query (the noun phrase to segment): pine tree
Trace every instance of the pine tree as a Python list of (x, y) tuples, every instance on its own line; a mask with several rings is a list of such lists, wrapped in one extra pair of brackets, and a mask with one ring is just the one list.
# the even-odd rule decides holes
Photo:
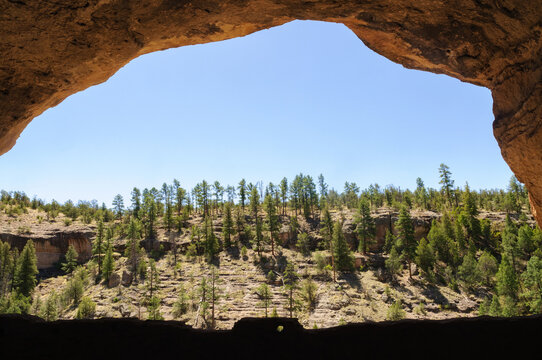
[(152, 299), (154, 295), (154, 293), (158, 288), (159, 283), (160, 283), (159, 279), (159, 275), (156, 266), (155, 260), (153, 259), (149, 259), (149, 267), (148, 274), (147, 289), (149, 293), (149, 298)]
[(178, 297), (173, 306), (173, 310), (172, 313), (175, 318), (179, 318), (183, 315), (188, 312), (189, 306), (188, 302), (189, 298), (187, 292), (182, 284), (181, 284), (179, 288)]
[(132, 214), (137, 218), (139, 219), (140, 217), (141, 203), (141, 193), (139, 189), (135, 187), (134, 187), (131, 193), (132, 210)]
[(459, 268), (458, 272), (459, 276), (465, 285), (466, 289), (472, 289), (480, 280), (480, 275), (478, 271), (478, 265), (476, 260), (473, 254), (469, 252), (464, 258), (462, 264)]
[(426, 239), (422, 238), (420, 241), (418, 246), (416, 250), (416, 263), (429, 278), (432, 274), (432, 270), (435, 262), (435, 258), (433, 249)]
[(331, 254), (332, 265), (333, 273), (333, 281), (336, 281), (336, 274), (335, 257), (333, 249), (333, 222), (327, 205), (322, 211), (321, 220), (322, 227), (321, 231), (325, 241), (325, 243), (330, 250)]
[(285, 215), (286, 205), (288, 194), (288, 183), (287, 178), (283, 178), (281, 181), (280, 186), (280, 194), (282, 205), (282, 215)]
[(365, 198), (362, 198), (359, 203), (359, 212), (356, 221), (357, 225), (356, 230), (360, 241), (359, 244), (358, 251), (366, 254), (369, 243), (373, 240), (376, 234), (376, 228), (374, 220), (371, 216), (369, 204)]
[(295, 308), (294, 297), (293, 297), (295, 289), (297, 289), (298, 275), (295, 271), (292, 263), (288, 263), (283, 274), (283, 280), (284, 286), (288, 294), (289, 304), (288, 308), (290, 316), (290, 318), (293, 318), (293, 312)]
[(115, 264), (113, 256), (112, 246), (108, 243), (103, 263), (103, 277), (106, 283), (107, 282), (108, 282), (110, 277), (112, 274), (114, 270), (115, 266)]
[(224, 212), (223, 231), (224, 247), (226, 248), (230, 248), (232, 243), (231, 238), (231, 237), (233, 233), (233, 221), (231, 209), (231, 203), (227, 202), (224, 207)]
[(249, 194), (250, 208), (254, 219), (258, 218), (258, 211), (260, 200), (260, 196), (258, 190), (256, 186), (252, 186), (251, 189), (250, 196)]
[(239, 193), (240, 200), (242, 209), (244, 211), (246, 196), (246, 183), (245, 179), (242, 179), (239, 183), (238, 189)]
[(351, 271), (354, 266), (354, 259), (352, 254), (344, 237), (341, 223), (338, 221), (334, 223), (333, 236), (333, 241), (332, 239), (335, 263), (337, 270), (342, 271)]
[(525, 224), (519, 228), (518, 233), (518, 249), (524, 259), (528, 259), (535, 250), (535, 246), (533, 242), (533, 231), (529, 225)]
[(98, 274), (102, 274), (102, 256), (104, 253), (104, 226), (102, 221), (100, 220), (98, 223), (96, 237), (94, 241), (93, 252), (93, 254), (97, 256), (98, 270)]
[(494, 295), (493, 295), (491, 303), (489, 309), (489, 315), (494, 317), (501, 316), (502, 310), (500, 304), (500, 302), (498, 296)]
[(254, 238), (254, 246), (257, 252), (259, 257), (261, 258), (261, 254), (263, 250), (264, 246), (263, 226), (263, 222), (262, 219), (258, 218), (256, 220), (254, 235), (253, 240)]
[(517, 237), (517, 228), (508, 215), (507, 214), (506, 220), (506, 224), (502, 235), (502, 239), (503, 255), (507, 257), (512, 262), (513, 270), (517, 269), (517, 260), (520, 254)]
[(124, 203), (122, 195), (118, 194), (114, 197), (112, 204), (117, 216), (117, 218), (121, 219), (124, 212)]
[(309, 277), (302, 282), (301, 287), (301, 297), (305, 302), (308, 310), (311, 311), (315, 308), (316, 304), (317, 296), (317, 286), (315, 282)]
[(19, 257), (18, 256), (14, 280), (15, 290), (23, 296), (26, 297), (30, 297), (36, 285), (37, 281), (36, 275), (38, 274), (36, 254), (33, 241), (32, 240), (28, 240)]
[(40, 317), (41, 317), (47, 321), (52, 321), (57, 320), (58, 316), (58, 296), (54, 290), (48, 295), (47, 300), (46, 300), (41, 307), (40, 312)]
[(536, 256), (532, 256), (528, 262), (526, 270), (521, 276), (524, 286), (524, 295), (527, 301), (531, 311), (536, 314), (542, 313), (542, 260)]
[(405, 206), (403, 206), (400, 212), (398, 222), (397, 220), (398, 243), (404, 258), (407, 261), (409, 269), (409, 277), (412, 278), (412, 272), (411, 265), (414, 260), (415, 256), (416, 248), (416, 243), (414, 235), (414, 229), (411, 217), (409, 212)]
[(498, 269), (497, 261), (491, 254), (486, 251), (480, 256), (478, 262), (478, 270), (486, 286), (491, 286), (493, 277), (496, 273)]
[(13, 257), (13, 253), (11, 252), (10, 245), (1, 241), (0, 242), (0, 299), (7, 295), (11, 291), (10, 284), (12, 283), (15, 265), (15, 261)]
[(442, 186), (441, 190), (445, 195), (448, 202), (451, 208), (453, 206), (452, 202), (453, 192), (453, 186), (454, 182), (451, 178), (451, 173), (448, 166), (442, 163), (439, 168), (439, 172), (440, 176), (441, 179), (439, 183), (443, 185)]
[(403, 263), (403, 259), (402, 255), (398, 252), (395, 246), (393, 246), (389, 254), (388, 258), (385, 262), (385, 266), (387, 270), (390, 274), (393, 280), (395, 277), (402, 269)]
[(148, 320), (164, 320), (164, 317), (161, 315), (160, 310), (161, 299), (157, 296), (151, 296), (147, 303)]
[(91, 319), (95, 316), (96, 308), (96, 303), (90, 299), (90, 298), (86, 296), (82, 298), (77, 310), (76, 317), (78, 319)]
[(77, 258), (78, 260), (78, 254), (73, 245), (70, 244), (67, 251), (65, 255), (65, 261), (66, 262), (62, 263), (62, 270), (66, 273), (70, 273), (76, 268), (78, 263)]
[(208, 262), (212, 262), (218, 253), (219, 251), (220, 245), (217, 238), (214, 233), (213, 228), (212, 221), (209, 217), (205, 217), (205, 230), (204, 251), (205, 255)]
[(268, 315), (268, 308), (271, 303), (272, 295), (272, 293), (269, 287), (266, 283), (262, 283), (255, 291), (261, 300), (259, 304), (257, 305), (261, 306), (265, 308), (265, 316), (267, 319)]
[(276, 210), (274, 202), (269, 193), (265, 198), (264, 202), (264, 206), (266, 210), (267, 216), (267, 222), (269, 234), (269, 238), (271, 243), (272, 256), (275, 256), (275, 243), (278, 236), (279, 226), (278, 217), (276, 214)]
[(501, 296), (508, 296), (516, 300), (519, 286), (517, 277), (515, 269), (506, 255), (504, 255), (500, 264), (499, 269), (496, 275), (497, 283), (497, 293)]

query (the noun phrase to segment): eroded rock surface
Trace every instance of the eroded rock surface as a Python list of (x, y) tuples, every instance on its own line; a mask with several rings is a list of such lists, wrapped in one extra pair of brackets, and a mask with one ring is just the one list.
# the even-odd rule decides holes
[(95, 236), (95, 226), (87, 226), (76, 224), (67, 226), (63, 223), (59, 221), (53, 222), (44, 221), (38, 222), (35, 218), (35, 214), (32, 210), (29, 214), (22, 215), (17, 218), (12, 218), (0, 212), (0, 240), (9, 243), (12, 248), (17, 248), (20, 252), (29, 240), (33, 240), (36, 252), (37, 262), (38, 269), (47, 269), (55, 266), (58, 261), (62, 260), (70, 245), (73, 245), (78, 253), (78, 261), (83, 262), (89, 260), (92, 255), (92, 240)]
[(56, 105), (70, 95), (106, 80), (129, 61), (143, 54), (173, 47), (217, 41), (245, 35), (297, 19), (331, 21), (345, 24), (370, 48), (405, 67), (446, 74), (491, 89), (494, 102), (494, 132), (505, 159), (521, 182), (527, 185), (537, 220), (542, 223), (542, 104), (542, 2), (517, 0), (451, 0), (447, 1), (419, 0), (370, 1), (298, 0), (209, 0), (175, 1), (75, 0), (67, 2), (25, 1), (1, 0), (0, 5), (0, 128), (0, 154), (8, 151), (29, 122), (48, 108)]

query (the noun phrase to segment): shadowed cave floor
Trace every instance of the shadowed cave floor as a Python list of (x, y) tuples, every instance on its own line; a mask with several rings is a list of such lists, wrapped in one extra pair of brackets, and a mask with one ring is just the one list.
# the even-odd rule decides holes
[[(542, 326), (542, 316), (507, 318), (493, 318), (487, 317), (432, 321), (424, 320), (406, 320), (391, 322), (351, 324), (327, 329), (306, 330), (295, 319), (279, 318), (246, 318), (237, 322), (232, 330), (213, 331), (197, 330), (177, 321), (144, 321), (129, 319), (71, 320), (46, 322), (34, 316), (0, 315), (0, 358), (11, 355), (15, 358), (51, 359), (112, 358), (124, 359), (143, 358), (155, 359), (168, 358), (196, 358), (273, 359), (296, 358), (329, 359), (356, 358), (416, 358), (501, 358), (508, 353), (514, 358), (531, 354), (538, 348)], [(282, 331), (276, 331), (279, 325), (283, 327)]]

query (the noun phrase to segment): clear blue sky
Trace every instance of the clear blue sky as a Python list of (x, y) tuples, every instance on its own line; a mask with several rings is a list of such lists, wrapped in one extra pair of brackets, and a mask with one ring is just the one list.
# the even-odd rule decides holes
[(492, 100), (489, 90), (440, 75), (406, 69), (369, 50), (346, 26), (332, 23), (297, 21), (279, 27), (223, 42), (172, 49), (143, 56), (132, 61), (106, 82), (74, 95), (35, 119), (27, 128), (11, 151), (0, 157), (0, 189), (21, 190), (47, 200), (96, 200), (110, 204), (115, 194), (120, 193), (127, 198), (132, 187), (157, 187), (176, 178), (189, 190), (202, 179), (235, 185), (243, 176), (249, 182), (278, 183), (284, 175), (291, 180), (299, 171), (316, 177), (322, 172), (330, 186), (342, 191), (345, 180), (355, 182), (363, 188), (375, 183), (413, 189), (418, 175), (431, 187), (439, 187), (438, 166), (443, 162), (449, 166), (456, 184), (463, 186), (467, 180), (472, 188), (505, 188), (512, 174), (502, 157), (492, 133)]

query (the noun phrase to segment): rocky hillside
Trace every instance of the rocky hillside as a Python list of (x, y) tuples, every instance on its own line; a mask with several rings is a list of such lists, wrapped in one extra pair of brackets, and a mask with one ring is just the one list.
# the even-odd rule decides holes
[[(334, 282), (330, 271), (319, 269), (314, 255), (304, 256), (296, 250), (294, 234), (289, 232), (289, 217), (281, 218), (280, 238), (282, 243), (274, 259), (278, 267), (287, 262), (293, 263), (299, 278), (298, 287), (295, 291), (295, 315), (305, 327), (329, 327), (345, 323), (385, 320), (391, 305), (399, 301), (406, 318), (435, 319), (477, 316), (480, 303), (488, 295), (483, 286), (472, 294), (429, 283), (414, 269), (414, 276), (410, 280), (406, 269), (394, 282), (390, 282), (383, 270), (386, 257), (380, 250), (387, 230), (394, 230), (397, 213), (390, 209), (381, 209), (373, 214), (377, 230), (376, 240), (367, 255), (355, 253), (357, 271), (350, 273), (340, 273)], [(66, 221), (62, 216), (51, 223), (40, 219), (40, 214), (30, 212), (16, 219), (1, 218), (0, 232), (2, 239), (18, 247), (30, 238), (34, 239), (40, 267), (45, 268), (61, 258), (70, 243), (75, 245), (88, 275), (83, 294), (96, 303), (96, 317), (133, 317), (148, 319), (147, 300), (149, 280), (134, 279), (128, 269), (127, 258), (123, 256), (127, 240), (120, 237), (114, 243), (115, 269), (108, 283), (95, 281), (97, 270), (94, 262), (87, 263), (96, 227)], [(185, 254), (192, 235), (192, 225), (202, 225), (201, 216), (191, 216), (185, 232), (181, 235), (166, 232), (164, 228), (158, 228), (157, 241), (140, 241), (150, 252), (162, 248), (163, 252), (155, 257), (159, 280), (157, 294), (160, 299), (159, 313), (166, 319), (179, 319), (194, 327), (207, 327), (203, 320), (199, 288), (202, 278), (209, 279), (211, 269), (201, 256), (190, 257)], [(275, 271), (276, 279), (268, 279), (270, 267), (257, 261), (257, 253), (249, 247), (244, 254), (240, 247), (230, 251), (222, 251), (214, 263), (218, 277), (215, 310), (216, 328), (229, 329), (240, 318), (265, 316), (265, 310), (257, 290), (261, 284), (267, 283), (272, 293), (269, 314), (275, 310), (278, 316), (289, 316), (289, 298), (280, 272)], [(40, 278), (33, 301), (42, 304), (54, 292), (61, 295), (74, 275), (61, 275)], [(417, 239), (427, 236), (432, 219), (438, 219), (441, 215), (433, 212), (411, 212)], [(332, 213), (333, 219), (342, 219), (345, 236), (354, 250), (357, 246), (353, 211), (342, 210)], [(308, 233), (313, 249), (321, 238), (318, 224), (300, 218), (298, 231)], [(78, 309), (74, 306), (60, 303), (60, 319), (73, 319)], [(311, 305), (303, 289), (310, 280), (315, 286), (315, 300)], [(504, 214), (482, 212), (481, 217), (490, 218), (498, 224), (505, 219)], [(184, 314), (175, 314), (175, 303), (182, 297), (187, 308)], [(214, 232), (220, 237), (222, 220), (218, 215), (213, 223)], [(173, 243), (178, 244), (177, 267), (170, 249)], [(324, 250), (318, 252), (329, 261), (329, 252)], [(30, 229), (30, 233), (18, 231), (22, 227)]]

